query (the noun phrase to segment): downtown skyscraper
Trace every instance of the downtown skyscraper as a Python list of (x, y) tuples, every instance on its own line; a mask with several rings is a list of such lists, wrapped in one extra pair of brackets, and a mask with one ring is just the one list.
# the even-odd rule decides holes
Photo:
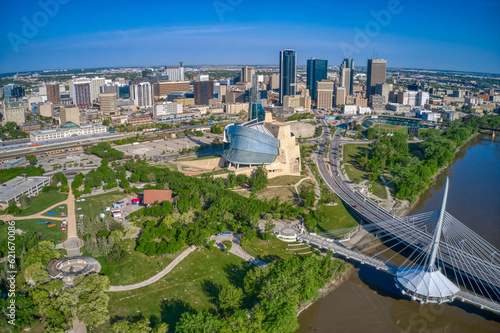
[(317, 100), (317, 83), (323, 80), (327, 79), (327, 74), (328, 62), (327, 60), (313, 59), (309, 59), (307, 62), (307, 87), (310, 93), (311, 99), (315, 101)]
[(375, 94), (376, 85), (386, 83), (386, 73), (387, 61), (382, 59), (368, 59), (367, 66), (367, 76), (366, 97), (368, 100), (371, 95)]
[(286, 49), (281, 51), (280, 52), (280, 68), (279, 66), (280, 73), (279, 96), (279, 101), (282, 105), (284, 96), (296, 96), (296, 53), (294, 50)]
[(340, 85), (346, 89), (346, 95), (348, 96), (352, 94), (353, 92), (354, 69), (354, 62), (352, 58), (345, 58), (342, 63), (340, 67)]

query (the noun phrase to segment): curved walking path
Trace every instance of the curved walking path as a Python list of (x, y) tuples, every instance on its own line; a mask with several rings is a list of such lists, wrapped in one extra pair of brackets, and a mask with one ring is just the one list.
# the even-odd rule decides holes
[(166, 267), (161, 271), (157, 274), (150, 278), (144, 281), (135, 284), (122, 286), (110, 286), (108, 292), (112, 292), (127, 291), (141, 288), (149, 285), (156, 282), (171, 271), (174, 268), (184, 259), (192, 252), (196, 249), (193, 245), (185, 250)]

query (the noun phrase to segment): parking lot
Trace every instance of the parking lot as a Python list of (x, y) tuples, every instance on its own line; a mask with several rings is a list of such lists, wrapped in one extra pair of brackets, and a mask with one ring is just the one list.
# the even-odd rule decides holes
[(215, 136), (209, 134), (210, 138), (205, 137), (189, 137), (176, 139), (160, 140), (149, 142), (144, 142), (136, 144), (131, 144), (113, 147), (123, 152), (127, 155), (136, 155), (148, 157), (160, 156), (164, 154), (180, 152), (183, 149), (190, 149), (199, 146), (211, 144)]
[(66, 167), (67, 169), (74, 168), (89, 167), (98, 165), (99, 167), (101, 159), (97, 156), (93, 155), (87, 155), (82, 151), (74, 151), (61, 154), (57, 154), (44, 157), (38, 157), (38, 165), (42, 166), (46, 171), (50, 171), (54, 170), (56, 166)]

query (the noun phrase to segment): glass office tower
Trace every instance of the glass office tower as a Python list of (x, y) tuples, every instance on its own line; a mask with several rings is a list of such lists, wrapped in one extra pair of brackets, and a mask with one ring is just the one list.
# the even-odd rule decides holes
[(296, 52), (293, 50), (281, 50), (280, 53), (280, 70), (279, 101), (282, 105), (284, 95), (285, 96), (294, 96), (296, 93)]
[(328, 62), (327, 60), (313, 59), (309, 59), (307, 62), (307, 87), (309, 90), (310, 95), (312, 100), (317, 101), (317, 82), (327, 79), (327, 72)]

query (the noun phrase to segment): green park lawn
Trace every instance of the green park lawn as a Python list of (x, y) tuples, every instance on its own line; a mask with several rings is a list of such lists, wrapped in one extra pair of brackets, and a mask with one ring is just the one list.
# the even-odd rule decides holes
[(174, 163), (165, 162), (161, 162), (156, 164), (153, 166), (160, 168), (164, 168), (168, 169), (172, 171), (177, 171), (177, 165), (173, 164)]
[(319, 208), (321, 212), (322, 212), (328, 217), (328, 221), (324, 223), (317, 225), (321, 232), (329, 231), (333, 230), (346, 228), (355, 226), (359, 225), (357, 221), (349, 212), (338, 197), (336, 201), (339, 204), (335, 206), (326, 206), (324, 205)]
[[(57, 213), (56, 215), (44, 213), (43, 216), (52, 217), (67, 217), (67, 205), (65, 204), (58, 206), (51, 210), (52, 212), (56, 212)], [(62, 214), (63, 212), (65, 216), (62, 216), (61, 212)], [(60, 208), (61, 207), (63, 208)]]
[(49, 207), (59, 202), (66, 200), (68, 196), (68, 194), (57, 192), (59, 191), (53, 191), (46, 193), (42, 193), (33, 198), (31, 198), (31, 202), (29, 206), (25, 209), (21, 211), (21, 213), (17, 216), (27, 216), (39, 213), (43, 211)]
[[(371, 148), (366, 144), (345, 144), (343, 150), (343, 156), (344, 166), (350, 180), (355, 183), (359, 183), (363, 180), (368, 180), (371, 173), (362, 169), (358, 164), (357, 159), (364, 156), (369, 152)], [(377, 179), (376, 181), (372, 181), (368, 182), (373, 186), (373, 194), (377, 196), (382, 199), (387, 199), (385, 187), (381, 180)]]
[[(230, 283), (240, 287), (248, 268), (247, 264), (240, 258), (234, 255), (226, 253), (215, 248), (211, 250), (205, 249), (191, 253), (173, 270), (158, 281), (150, 285), (136, 290), (120, 292), (109, 292), (109, 313), (111, 318), (141, 315), (147, 318), (151, 316), (157, 316), (169, 324), (171, 330), (182, 313), (192, 308), (199, 310), (217, 308), (211, 301), (211, 283), (226, 285)], [(97, 328), (96, 332), (111, 332), (110, 323)]]
[(124, 264), (118, 265), (110, 265), (106, 263), (105, 257), (101, 257), (97, 258), (102, 267), (100, 274), (107, 275), (110, 281), (110, 285), (125, 285), (134, 284), (146, 280), (155, 275), (169, 264), (175, 257), (175, 255), (155, 256), (148, 256), (135, 250), (136, 245), (135, 240), (127, 239), (120, 243), (121, 248), (128, 252), (128, 259)]
[[(25, 232), (29, 231), (38, 232), (44, 235), (45, 239), (50, 241), (55, 244), (60, 243), (64, 232), (65, 240), (67, 236), (66, 231), (61, 231), (61, 221), (57, 221), (43, 218), (45, 219), (33, 219), (21, 220), (15, 221), (15, 227)], [(7, 224), (0, 224), (0, 240), (1, 240), (7, 237)], [(42, 221), (51, 222), (57, 225), (49, 228), (46, 224), (35, 223), (38, 221)]]
[(114, 191), (112, 192), (81, 198), (86, 200), (83, 202), (76, 202), (75, 205), (76, 209), (81, 208), (81, 210), (77, 211), (77, 215), (83, 214), (92, 218), (99, 215), (107, 207), (112, 207), (112, 204), (118, 201), (127, 197), (127, 195), (120, 191)]
[[(291, 249), (290, 243), (285, 242), (280, 240), (275, 236), (271, 236), (270, 240), (263, 240), (259, 238), (256, 238), (249, 242), (244, 248), (247, 253), (259, 259), (267, 262), (271, 262), (278, 258), (284, 259), (288, 259), (294, 255), (295, 251), (288, 249)], [(296, 252), (307, 252), (306, 250)], [(299, 246), (298, 248), (304, 248)]]
[(268, 186), (274, 186), (289, 185), (293, 185), (305, 177), (299, 176), (278, 176), (280, 177), (275, 177), (268, 180)]

